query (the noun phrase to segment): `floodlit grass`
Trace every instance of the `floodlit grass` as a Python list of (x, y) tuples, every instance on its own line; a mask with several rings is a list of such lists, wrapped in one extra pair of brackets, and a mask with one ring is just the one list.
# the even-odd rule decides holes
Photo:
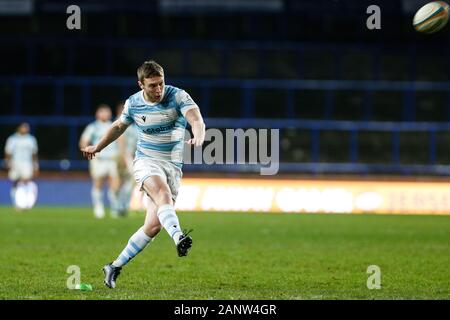
[[(29, 212), (17, 213), (4, 206), (0, 210), (0, 299), (281, 299), (450, 299), (450, 216), (346, 215), (235, 213), (178, 213), (183, 228), (193, 228), (194, 245), (187, 258), (178, 258), (173, 242), (163, 229), (152, 244), (123, 268), (115, 290), (108, 289), (103, 284), (102, 266), (116, 258), (130, 237), (143, 223), (143, 214), (135, 213), (126, 218), (95, 220), (90, 208), (36, 208)], [(81, 268), (81, 283), (91, 283), (94, 289), (90, 292), (70, 290), (65, 286), (69, 275), (66, 271), (71, 264)], [(369, 290), (366, 285), (369, 275), (366, 270), (372, 264), (381, 268), (381, 289)]]

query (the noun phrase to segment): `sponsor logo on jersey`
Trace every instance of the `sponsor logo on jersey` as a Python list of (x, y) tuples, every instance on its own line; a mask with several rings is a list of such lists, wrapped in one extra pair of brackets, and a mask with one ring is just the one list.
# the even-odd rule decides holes
[(174, 123), (166, 126), (160, 126), (156, 128), (148, 128), (143, 131), (149, 134), (159, 133), (169, 131), (175, 128), (175, 124)]

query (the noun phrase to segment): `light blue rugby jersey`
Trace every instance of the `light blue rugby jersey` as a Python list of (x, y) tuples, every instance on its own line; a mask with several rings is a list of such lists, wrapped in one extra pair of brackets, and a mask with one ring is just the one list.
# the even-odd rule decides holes
[(37, 142), (35, 137), (30, 134), (20, 135), (22, 134), (15, 133), (8, 138), (5, 145), (5, 153), (11, 155), (11, 161), (15, 162), (28, 163), (32, 163), (32, 158), (33, 154), (37, 154), (38, 150)]
[[(98, 120), (89, 124), (85, 129), (82, 134), (81, 138), (89, 142), (89, 144), (94, 145), (99, 142), (102, 137), (107, 131), (110, 127), (113, 122), (109, 121), (103, 122)], [(118, 145), (116, 141), (114, 141), (96, 155), (96, 158), (104, 160), (117, 158), (119, 150)]]
[(186, 91), (166, 84), (163, 98), (160, 103), (151, 104), (144, 99), (142, 90), (132, 95), (126, 100), (123, 112), (121, 117), (121, 121), (126, 124), (130, 124), (135, 123), (138, 130), (138, 138), (137, 149), (135, 155), (135, 159), (146, 157), (169, 161), (181, 168), (182, 167), (185, 129), (187, 122), (185, 118), (186, 112), (191, 109), (199, 108)]
[(125, 140), (126, 153), (129, 155), (134, 156), (137, 146), (138, 136), (138, 132), (135, 124), (134, 124), (130, 126), (129, 126), (125, 132), (124, 134)]

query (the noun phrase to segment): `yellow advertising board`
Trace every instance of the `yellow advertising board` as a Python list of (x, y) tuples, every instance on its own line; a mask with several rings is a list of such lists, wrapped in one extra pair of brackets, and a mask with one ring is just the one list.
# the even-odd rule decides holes
[[(450, 214), (450, 182), (358, 181), (323, 180), (265, 179), (227, 179), (205, 178), (183, 178), (176, 205), (177, 210), (190, 211), (235, 211), (260, 212), (313, 213), (371, 213), (394, 214)], [(145, 206), (147, 199), (136, 189), (131, 204), (132, 209), (139, 209)]]

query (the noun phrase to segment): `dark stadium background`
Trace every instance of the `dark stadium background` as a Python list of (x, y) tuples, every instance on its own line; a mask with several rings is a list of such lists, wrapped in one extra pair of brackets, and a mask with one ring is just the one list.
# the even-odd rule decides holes
[[(39, 188), (38, 201), (34, 209), (18, 212), (11, 204), (7, 172), (0, 157), (0, 300), (125, 300), (145, 300), (152, 315), (159, 307), (174, 319), (174, 304), (207, 305), (235, 303), (244, 305), (266, 299), (279, 306), (280, 314), (288, 314), (281, 300), (376, 299), (391, 300), (450, 299), (450, 187), (450, 25), (432, 36), (417, 33), (411, 23), (415, 12), (429, 0), (130, 0), (124, 1), (0, 0), (0, 148), (2, 156), (6, 139), (23, 120), (29, 123), (39, 145), (40, 175), (35, 180)], [(143, 223), (144, 210), (137, 206), (122, 218), (95, 219), (91, 204), (91, 182), (86, 161), (77, 147), (83, 128), (94, 119), (94, 109), (102, 102), (112, 107), (138, 90), (136, 68), (145, 60), (156, 59), (166, 70), (166, 83), (186, 89), (200, 106), (207, 128), (230, 129), (280, 129), (280, 161), (278, 175), (260, 176), (260, 166), (248, 164), (222, 165), (186, 164), (176, 208), (182, 228), (192, 229), (193, 246), (187, 258), (179, 258), (172, 240), (164, 229), (150, 246), (125, 267), (114, 291), (105, 286), (101, 267), (116, 258), (132, 235)], [(67, 7), (74, 4), (81, 8), (81, 30), (66, 29)], [(381, 30), (367, 30), (367, 9), (371, 4), (381, 7)], [(92, 284), (93, 291), (72, 290), (68, 285), (73, 279), (70, 267), (80, 268), (81, 283)], [(311, 304), (315, 315), (332, 309)], [(299, 313), (306, 310), (302, 300), (292, 311)], [(131, 312), (116, 303), (113, 312)], [(156, 300), (177, 300), (170, 304), (158, 304)]]
[[(113, 109), (117, 103), (137, 91), (135, 70), (145, 59), (156, 59), (166, 70), (166, 82), (186, 89), (200, 106), (208, 128), (280, 128), (280, 177), (312, 176), (317, 178), (337, 175), (354, 178), (387, 176), (391, 179), (447, 178), (450, 171), (450, 124), (450, 31), (448, 27), (434, 36), (415, 32), (411, 24), (414, 13), (427, 0), (352, 1), (348, 0), (188, 1), (99, 1), (75, 1), (37, 0), (10, 2), (0, 1), (0, 58), (0, 148), (20, 121), (27, 121), (38, 140), (41, 171), (40, 201), (44, 203), (46, 193), (53, 190), (45, 178), (57, 176), (73, 180), (71, 194), (84, 190), (87, 179), (87, 164), (78, 149), (77, 143), (82, 130), (92, 120), (95, 107), (100, 103), (108, 103)], [(256, 172), (258, 168), (251, 166), (225, 166), (185, 165), (186, 177), (201, 172), (223, 176)], [(75, 3), (81, 7), (81, 30), (68, 30), (66, 7)], [(381, 30), (366, 29), (367, 7), (374, 4), (381, 7)], [(62, 198), (69, 203), (90, 203), (88, 198), (69, 199), (69, 192)], [(10, 187), (3, 169), (0, 187), (5, 191)], [(9, 204), (8, 192), (1, 192), (1, 204)]]

